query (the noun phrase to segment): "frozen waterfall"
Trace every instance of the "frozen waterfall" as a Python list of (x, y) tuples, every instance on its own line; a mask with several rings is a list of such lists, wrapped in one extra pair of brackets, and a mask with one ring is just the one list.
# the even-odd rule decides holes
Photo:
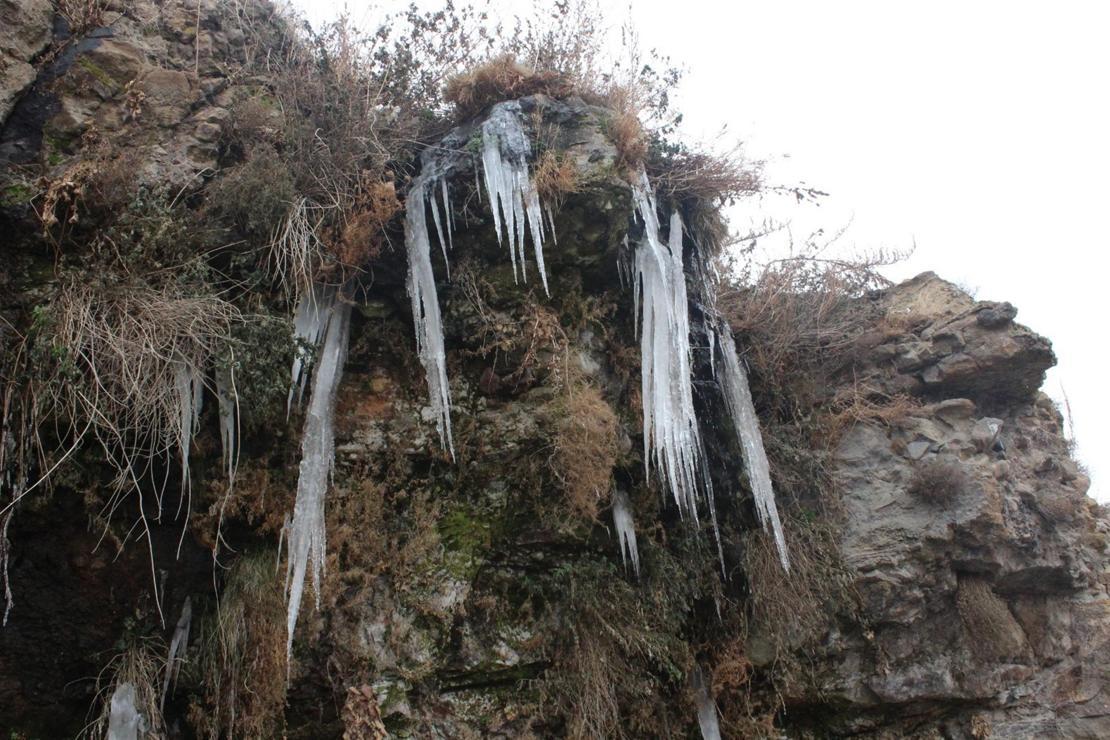
[[(683, 266), (681, 217), (675, 212), (671, 217), (667, 245), (660, 241), (656, 205), (646, 175), (641, 175), (641, 183), (633, 188), (634, 204), (644, 224), (644, 238), (635, 252), (634, 309), (640, 318), (645, 471), (649, 474), (652, 463), (665, 479), (681, 512), (697, 519), (696, 501), (698, 472), (701, 468), (702, 444), (694, 409), (692, 392), (687, 293)], [(704, 479), (705, 492), (709, 498), (708, 479)]]
[(146, 720), (137, 708), (137, 699), (135, 686), (127, 681), (117, 686), (111, 698), (107, 740), (138, 740), (141, 734), (145, 736), (147, 728)]
[(296, 348), (291, 373), (291, 385), (287, 401), (287, 415), (290, 411), (295, 397), (299, 409), (308, 376), (306, 372), (309, 356), (309, 348), (318, 347), (336, 303), (337, 291), (334, 286), (314, 283), (307, 289), (302, 291), (295, 310), (294, 319), (294, 336), (298, 343)]
[(716, 706), (711, 694), (710, 680), (702, 666), (695, 666), (692, 675), (691, 680), (697, 711), (698, 722), (703, 740), (721, 740), (721, 736)]
[(323, 328), (324, 338), (316, 363), (302, 440), (302, 452), (293, 518), (288, 533), (287, 588), (288, 593), (287, 652), (290, 651), (303, 594), (306, 575), (311, 560), (312, 578), (318, 608), (320, 583), (325, 557), (325, 498), (334, 463), (334, 414), (338, 387), (347, 351), (351, 305), (335, 299)]

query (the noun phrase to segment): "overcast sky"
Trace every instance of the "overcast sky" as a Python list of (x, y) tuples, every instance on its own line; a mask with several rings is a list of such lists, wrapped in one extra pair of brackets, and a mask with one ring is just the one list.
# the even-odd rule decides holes
[[(1008, 300), (1019, 308), (1019, 321), (1052, 339), (1060, 364), (1050, 373), (1044, 389), (1057, 400), (1069, 397), (1080, 457), (1095, 478), (1091, 494), (1105, 503), (1110, 493), (1099, 474), (1110, 437), (1102, 420), (1110, 411), (1102, 376), (1107, 364), (1101, 293), (1110, 291), (1102, 276), (1110, 242), (1104, 217), (1110, 210), (1110, 40), (1110, 2), (973, 2), (759, 1), (685, 0), (681, 3), (600, 0), (615, 27), (631, 14), (645, 47), (658, 47), (687, 69), (678, 100), (689, 136), (708, 140), (726, 125), (729, 138), (744, 140), (750, 155), (768, 160), (767, 179), (774, 184), (805, 182), (831, 194), (819, 208), (793, 209), (795, 232), (851, 225), (842, 242), (847, 248), (917, 248), (910, 259), (886, 271), (895, 280), (929, 269), (973, 291), (978, 299)], [(333, 17), (343, 4), (332, 0), (294, 0), (314, 23)], [(349, 3), (355, 21), (375, 18), (408, 2)], [(525, 0), (491, 1), (507, 18), (530, 7)]]

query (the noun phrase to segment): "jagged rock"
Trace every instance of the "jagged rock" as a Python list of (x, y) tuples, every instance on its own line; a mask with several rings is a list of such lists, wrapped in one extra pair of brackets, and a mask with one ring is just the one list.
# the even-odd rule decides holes
[(0, 0), (0, 28), (5, 29), (0, 35), (0, 126), (6, 120), (20, 94), (30, 86), (37, 74), (32, 63), (51, 41), (54, 12), (53, 4), (47, 0)]

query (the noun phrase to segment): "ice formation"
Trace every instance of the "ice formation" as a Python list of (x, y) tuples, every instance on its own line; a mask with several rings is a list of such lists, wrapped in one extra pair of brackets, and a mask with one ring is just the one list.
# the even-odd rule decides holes
[(230, 369), (218, 369), (215, 376), (218, 405), (218, 411), (222, 456), (222, 461), (230, 483), (233, 479), (238, 460), (238, 416), (237, 412), (238, 398), (234, 380), (234, 371)]
[[(697, 519), (696, 501), (698, 472), (701, 468), (702, 444), (694, 410), (691, 378), (688, 305), (682, 253), (682, 221), (677, 213), (672, 214), (667, 245), (660, 241), (656, 205), (646, 176), (642, 175), (639, 184), (633, 188), (634, 204), (644, 224), (644, 238), (635, 252), (634, 309), (641, 318), (640, 326), (645, 470), (649, 475), (652, 463), (661, 472), (681, 512)], [(707, 477), (703, 476), (707, 498), (712, 499)]]
[[(425, 372), (431, 405), (442, 447), (454, 455), (442, 320), (431, 261), (431, 242), (427, 214), (430, 205), (432, 220), (449, 279), (450, 275), (449, 251), (453, 248), (454, 225), (448, 182), (449, 175), (466, 161), (460, 142), (447, 138), (441, 148), (427, 149), (422, 158), (422, 173), (412, 181), (406, 201), (405, 240), (409, 264), (408, 287), (414, 319), (418, 353)], [(499, 244), (508, 243), (515, 280), (526, 280), (525, 235), (530, 234), (541, 281), (546, 294), (548, 285), (543, 254), (543, 207), (528, 172), (528, 159), (532, 151), (523, 124), (519, 102), (509, 101), (494, 106), (481, 128), (483, 177)], [(480, 183), (475, 183), (481, 196)]]
[[(430, 253), (430, 241), (426, 218), (426, 205), (430, 201), (445, 261), (447, 256), (435, 194), (437, 180), (442, 183), (443, 203), (447, 212), (447, 229), (450, 234), (452, 225), (445, 180), (439, 180), (432, 169), (417, 177), (413, 182), (406, 200), (405, 239), (409, 265), (407, 284), (414, 320), (418, 354), (426, 376), (430, 402), (435, 418), (442, 446), (454, 457), (454, 452), (450, 416), (450, 401), (443, 336), (443, 328)], [(426, 168), (431, 164), (426, 160)]]
[(333, 302), (333, 308), (328, 313), (323, 342), (316, 364), (302, 440), (302, 451), (293, 519), (288, 529), (287, 589), (288, 593), (287, 638), (287, 651), (291, 651), (291, 646), (303, 594), (306, 575), (310, 562), (317, 607), (319, 603), (319, 589), (325, 554), (325, 497), (334, 463), (334, 414), (337, 392), (347, 351), (350, 313), (350, 305), (344, 302)]
[(758, 519), (765, 530), (771, 528), (783, 569), (789, 570), (789, 561), (771, 480), (768, 460), (764, 448), (758, 420), (752, 401), (747, 375), (739, 359), (731, 332), (727, 326), (721, 326), (719, 343), (723, 361), (719, 376), (727, 407), (742, 448), (742, 453), (754, 498)]
[(287, 401), (287, 415), (291, 409), (295, 397), (299, 408), (308, 376), (306, 370), (309, 348), (318, 346), (326, 328), (337, 301), (337, 291), (334, 286), (314, 283), (307, 289), (302, 291), (294, 315), (294, 336), (298, 343), (295, 352), (291, 374), (291, 385)]
[(614, 525), (618, 535), (623, 564), (627, 568), (630, 560), (634, 574), (639, 577), (640, 567), (635, 529), (631, 509), (631, 504), (626, 492), (615, 490), (613, 496), (613, 504), (612, 509)]
[(107, 734), (107, 740), (138, 740), (140, 733), (146, 734), (146, 722), (143, 716), (138, 710), (136, 704), (136, 690), (133, 684), (125, 682), (117, 686), (110, 700), (109, 724)]
[(538, 269), (545, 292), (549, 294), (542, 246), (544, 237), (542, 211), (538, 194), (529, 176), (527, 160), (531, 152), (529, 141), (522, 125), (519, 103), (511, 101), (495, 105), (482, 126), (482, 157), (484, 178), (498, 240), (502, 244), (502, 223), (513, 264), (514, 278), (518, 276), (518, 262), (520, 279), (527, 280), (524, 248), (526, 224), (530, 233)]
[(708, 680), (704, 670), (699, 666), (695, 666), (692, 676), (692, 685), (697, 711), (697, 715), (699, 726), (703, 740), (721, 740), (719, 724), (716, 706), (711, 694)]
[(174, 363), (175, 384), (178, 412), (177, 432), (181, 466), (181, 484), (183, 492), (189, 489), (189, 462), (191, 442), (199, 424), (199, 419), (202, 408), (204, 387), (200, 370), (187, 360), (181, 359)]
[(176, 625), (169, 647), (161, 697), (161, 706), (164, 707), (165, 700), (172, 682), (176, 681), (177, 676), (184, 661), (183, 655), (188, 645), (192, 616), (191, 597), (186, 596), (179, 619)]

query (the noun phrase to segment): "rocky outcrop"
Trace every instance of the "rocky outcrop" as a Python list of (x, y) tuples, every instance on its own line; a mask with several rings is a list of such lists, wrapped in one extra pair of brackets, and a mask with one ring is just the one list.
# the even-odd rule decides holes
[(869, 350), (860, 366), (869, 370), (868, 380), (884, 388), (914, 392), (923, 399), (897, 419), (855, 425), (836, 450), (836, 480), (845, 507), (839, 547), (854, 572), (874, 641), (841, 647), (828, 680), (839, 731), (898, 737), (936, 727), (950, 737), (1100, 737), (1110, 734), (1110, 602), (1107, 548), (1110, 524), (1098, 506), (1085, 496), (1090, 480), (1070, 457), (1057, 407), (1037, 388), (1053, 358), (1048, 342), (1013, 321), (1015, 310), (1008, 304), (979, 303), (930, 273), (889, 289), (876, 298), (879, 327), (905, 327)]
[(25, 2), (14, 0), (3, 0), (0, 4), (0, 26), (6, 30), (0, 38), (0, 122), (5, 121), (16, 100), (31, 84), (37, 75), (33, 62), (49, 43), (52, 36), (53, 6), (49, 0), (29, 0)]
[[(697, 708), (688, 677), (710, 669), (725, 734), (779, 733), (789, 737), (1110, 737), (1110, 520), (1086, 495), (1090, 480), (1070, 456), (1059, 413), (1039, 388), (1054, 359), (1049, 341), (1017, 323), (1013, 305), (977, 301), (932, 273), (843, 302), (859, 330), (830, 344), (850, 346), (803, 402), (768, 398), (778, 382), (753, 361), (750, 373), (785, 521), (799, 527), (816, 519), (832, 532), (833, 554), (798, 551), (788, 578), (772, 556), (770, 573), (789, 599), (791, 581), (835, 580), (852, 605), (807, 597), (809, 639), (771, 641), (767, 629), (790, 633), (794, 624), (758, 625), (759, 580), (752, 570), (758, 527), (712, 365), (699, 306), (693, 306), (695, 392), (724, 541), (718, 562), (709, 528), (682, 519), (644, 472), (639, 364), (632, 291), (621, 280), (625, 245), (639, 234), (610, 110), (580, 100), (536, 94), (514, 104), (535, 146), (573, 164), (575, 184), (544, 217), (555, 233), (544, 248), (550, 296), (530, 263), (529, 282), (517, 281), (480, 187), (482, 117), (439, 128), (424, 163), (448, 173), (455, 230), (447, 266), (433, 248), (455, 434), (455, 460), (441, 449), (414, 340), (401, 230), (386, 224), (383, 250), (351, 280), (351, 345), (336, 403), (336, 471), (327, 498), (327, 564), (318, 608), (305, 598), (286, 678), (284, 611), (277, 545), (296, 490), (301, 417), (284, 407), (291, 350), (283, 333), (238, 337), (244, 378), (276, 388), (280, 410), (262, 429), (242, 426), (243, 450), (234, 487), (224, 478), (215, 399), (210, 397), (193, 450), (192, 520), (160, 521), (136, 542), (134, 498), (116, 508), (114, 526), (101, 519), (110, 484), (97, 450), (78, 451), (50, 494), (21, 503), (8, 529), (14, 611), (0, 634), (0, 725), (33, 736), (70, 736), (84, 726), (99, 689), (94, 679), (124, 644), (165, 642), (187, 597), (198, 615), (183, 671), (165, 709), (169, 737), (188, 737), (212, 725), (219, 698), (259, 684), (260, 728), (283, 727), (289, 737), (426, 737), (677, 736), (696, 732)], [(0, 161), (36, 171), (50, 187), (80, 189), (84, 171), (109, 166), (204, 220), (221, 218), (216, 208), (204, 212), (205, 182), (228, 180), (245, 167), (236, 103), (266, 97), (267, 80), (242, 73), (251, 55), (278, 50), (286, 37), (266, 2), (108, 2), (102, 22), (74, 36), (48, 2), (0, 3)], [(0, 244), (1, 340), (13, 325), (42, 319), (57, 260), (19, 182), (6, 187), (0, 209), (10, 240)], [(635, 519), (642, 571), (625, 571), (604, 492), (587, 492), (596, 519), (568, 507), (560, 435), (582, 387), (606, 414), (608, 437), (577, 453), (586, 460), (604, 446), (602, 478), (627, 497)], [(802, 433), (849, 395), (863, 399), (830, 452)], [(255, 274), (259, 255), (220, 239), (216, 269)], [(218, 608), (236, 610), (251, 623), (226, 643), (211, 636)], [(285, 296), (262, 289), (244, 301), (250, 312), (289, 311)], [(269, 147), (283, 123), (274, 106), (261, 105), (267, 120), (251, 129)], [(233, 675), (208, 674), (231, 644), (240, 650)], [(262, 581), (242, 586), (236, 565), (251, 562)], [(807, 577), (806, 561), (827, 555), (836, 565)], [(807, 667), (806, 677), (775, 670), (790, 660)], [(278, 367), (277, 376), (250, 374), (265, 362)], [(264, 195), (265, 179), (251, 183), (247, 198)]]

